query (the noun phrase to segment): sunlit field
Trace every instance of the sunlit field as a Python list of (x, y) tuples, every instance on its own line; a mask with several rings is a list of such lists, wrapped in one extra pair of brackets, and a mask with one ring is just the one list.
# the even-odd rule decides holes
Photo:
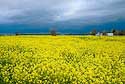
[(125, 84), (125, 36), (116, 36), (110, 37), (102, 36), (93, 37), (95, 36), (0, 36), (0, 84)]

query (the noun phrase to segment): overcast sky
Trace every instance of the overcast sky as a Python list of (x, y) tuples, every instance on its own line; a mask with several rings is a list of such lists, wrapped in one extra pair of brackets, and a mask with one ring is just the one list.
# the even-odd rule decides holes
[(0, 25), (3, 24), (18, 24), (37, 25), (47, 25), (54, 24), (69, 25), (76, 25), (74, 26), (80, 25), (84, 25), (99, 24), (111, 22), (117, 21), (123, 19), (121, 20), (125, 20), (125, 0), (0, 0)]

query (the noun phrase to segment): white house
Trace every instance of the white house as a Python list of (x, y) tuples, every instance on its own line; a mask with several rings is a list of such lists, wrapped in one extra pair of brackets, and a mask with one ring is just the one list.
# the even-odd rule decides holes
[[(98, 36), (103, 36), (104, 34), (100, 32), (99, 32), (95, 35)], [(114, 34), (112, 33), (106, 33), (106, 36), (114, 36)]]
[(115, 34), (111, 33), (107, 33), (107, 36), (113, 36)]
[(98, 36), (102, 36), (104, 34), (99, 32), (95, 35)]

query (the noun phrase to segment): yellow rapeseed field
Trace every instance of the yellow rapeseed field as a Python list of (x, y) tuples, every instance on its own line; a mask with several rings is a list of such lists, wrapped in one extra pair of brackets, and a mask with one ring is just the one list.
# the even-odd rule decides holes
[(125, 36), (122, 37), (118, 36), (108, 37), (104, 36), (100, 37), (92, 36), (0, 36), (0, 84), (125, 84)]

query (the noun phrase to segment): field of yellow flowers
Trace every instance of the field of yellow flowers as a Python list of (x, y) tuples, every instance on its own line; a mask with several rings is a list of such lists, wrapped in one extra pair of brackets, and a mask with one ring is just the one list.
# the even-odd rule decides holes
[(116, 36), (112, 37), (108, 37), (104, 36), (100, 37), (88, 36), (0, 36), (0, 84), (125, 84), (125, 36), (121, 37)]

